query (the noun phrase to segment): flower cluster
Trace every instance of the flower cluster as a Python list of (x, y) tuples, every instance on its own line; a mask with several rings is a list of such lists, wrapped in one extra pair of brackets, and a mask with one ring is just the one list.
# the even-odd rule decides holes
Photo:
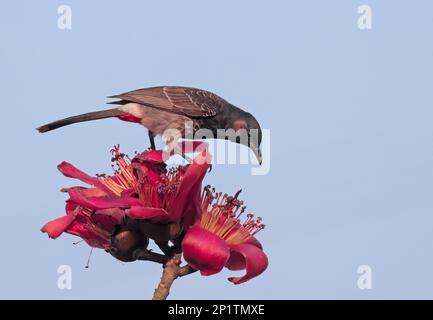
[(90, 176), (67, 162), (61, 163), (57, 169), (67, 177), (75, 178), (91, 186), (62, 189), (70, 196), (66, 203), (66, 215), (45, 224), (41, 230), (47, 233), (49, 237), (55, 239), (65, 232), (80, 237), (91, 247), (104, 249), (118, 259), (124, 261), (133, 261), (137, 259), (136, 250), (146, 250), (150, 239), (158, 243), (170, 242), (179, 246), (187, 263), (203, 275), (211, 275), (219, 272), (225, 267), (231, 270), (246, 270), (245, 276), (229, 278), (232, 283), (239, 284), (259, 275), (267, 268), (268, 260), (255, 236), (264, 226), (261, 219), (248, 214), (244, 220), (245, 205), (238, 198), (240, 191), (233, 197), (217, 192), (209, 186), (202, 188), (202, 182), (210, 167), (211, 157), (205, 144), (196, 149), (197, 155), (190, 165), (167, 168), (162, 151), (152, 150), (146, 151), (131, 158), (120, 152), (119, 146), (115, 146), (112, 152), (114, 174)]

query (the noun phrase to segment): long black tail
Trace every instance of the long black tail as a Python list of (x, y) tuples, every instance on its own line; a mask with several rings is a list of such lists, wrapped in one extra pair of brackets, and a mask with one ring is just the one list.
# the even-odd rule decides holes
[(76, 123), (82, 122), (102, 119), (114, 117), (125, 113), (116, 108), (112, 109), (94, 112), (79, 115), (70, 117), (49, 123), (37, 128), (38, 131), (42, 133), (46, 132), (65, 126)]

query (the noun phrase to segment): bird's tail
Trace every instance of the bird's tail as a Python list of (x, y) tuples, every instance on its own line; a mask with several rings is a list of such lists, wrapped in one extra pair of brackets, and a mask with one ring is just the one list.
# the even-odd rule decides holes
[(70, 117), (49, 123), (37, 128), (38, 131), (42, 133), (46, 132), (65, 126), (76, 123), (82, 122), (102, 119), (114, 117), (121, 115), (125, 113), (115, 108), (113, 109), (93, 112), (79, 115)]

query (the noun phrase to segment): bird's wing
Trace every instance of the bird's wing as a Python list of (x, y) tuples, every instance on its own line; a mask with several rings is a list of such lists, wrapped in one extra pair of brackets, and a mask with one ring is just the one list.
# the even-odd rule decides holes
[(186, 87), (178, 87), (166, 86), (164, 87), (158, 87), (141, 89), (109, 97), (110, 98), (116, 98), (131, 102), (137, 103), (167, 111), (192, 117), (212, 117), (220, 113), (225, 106), (229, 103), (215, 94), (205, 90)]

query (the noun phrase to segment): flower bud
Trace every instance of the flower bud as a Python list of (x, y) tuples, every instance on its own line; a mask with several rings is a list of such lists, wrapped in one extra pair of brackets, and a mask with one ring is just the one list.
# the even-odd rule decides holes
[(118, 229), (111, 238), (111, 248), (109, 249), (109, 253), (119, 260), (126, 262), (131, 262), (136, 260), (133, 256), (134, 251), (139, 248), (147, 248), (149, 241), (148, 237), (141, 233), (139, 229), (134, 225), (124, 225), (118, 228)]

